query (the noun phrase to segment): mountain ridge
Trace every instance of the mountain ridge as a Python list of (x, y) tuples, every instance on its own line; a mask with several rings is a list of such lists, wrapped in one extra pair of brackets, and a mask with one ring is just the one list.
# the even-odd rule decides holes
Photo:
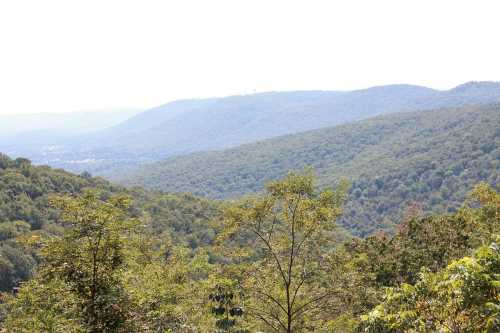
[(494, 186), (499, 184), (500, 136), (500, 102), (486, 106), (442, 109), (384, 115), (353, 123), (274, 138), (229, 149), (173, 157), (114, 177), (123, 184), (145, 186), (151, 189), (173, 192), (189, 192), (211, 198), (229, 199), (261, 191), (265, 182), (283, 177), (289, 170), (300, 170), (311, 165), (318, 173), (321, 186), (331, 185), (343, 178), (349, 179), (353, 185), (350, 194), (356, 204), (349, 204), (344, 223), (350, 229), (358, 229), (360, 235), (364, 235), (390, 224), (390, 221), (381, 221), (381, 215), (390, 220), (397, 220), (402, 212), (396, 210), (416, 202), (421, 202), (427, 212), (446, 211), (455, 209), (476, 182), (487, 181)]
[(406, 112), (445, 107), (457, 107), (476, 104), (484, 104), (500, 101), (500, 82), (470, 82), (448, 90), (438, 90), (415, 85), (401, 84), (374, 87), (349, 91), (326, 91), (318, 90), (283, 92), (266, 92), (248, 95), (237, 95), (219, 98), (193, 99), (174, 101), (145, 111), (113, 127), (89, 134), (69, 136), (56, 136), (51, 140), (32, 140), (29, 144), (19, 145), (15, 139), (1, 140), (0, 149), (14, 156), (26, 156), (38, 164), (45, 164), (75, 172), (89, 171), (96, 174), (105, 176), (146, 163), (162, 160), (169, 157), (188, 154), (194, 152), (224, 149), (284, 135), (339, 125), (383, 114)]

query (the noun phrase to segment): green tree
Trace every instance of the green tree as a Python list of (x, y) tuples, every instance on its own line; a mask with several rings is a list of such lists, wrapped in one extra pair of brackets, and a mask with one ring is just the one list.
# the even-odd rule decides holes
[(486, 183), (478, 183), (470, 194), (467, 204), (458, 212), (465, 218), (473, 221), (474, 228), (473, 231), (473, 240), (478, 244), (487, 244), (492, 241), (496, 235), (500, 234), (500, 194), (492, 187)]
[(51, 281), (55, 279), (63, 281), (68, 287), (80, 300), (79, 304), (85, 325), (89, 328), (90, 332), (111, 332), (120, 331), (124, 326), (127, 320), (127, 301), (120, 280), (120, 275), (125, 263), (124, 250), (126, 234), (133, 228), (135, 221), (126, 218), (126, 210), (129, 206), (129, 199), (125, 197), (112, 197), (105, 201), (101, 200), (98, 193), (93, 191), (88, 191), (83, 195), (75, 198), (69, 197), (55, 197), (51, 199), (52, 204), (61, 210), (61, 217), (69, 225), (62, 238), (51, 240), (43, 250), (43, 255), (45, 262), (41, 270), (41, 276), (46, 280)]
[(208, 255), (202, 251), (193, 255), (186, 248), (176, 247), (149, 252), (146, 248), (146, 255), (141, 251), (136, 251), (142, 247), (137, 245), (126, 258), (131, 262), (127, 270), (123, 275), (123, 283), (130, 300), (130, 305), (133, 310), (134, 320), (143, 332), (206, 332), (209, 328), (206, 312), (202, 310), (206, 301), (203, 296), (206, 292), (205, 281), (213, 267), (208, 262)]
[(4, 241), (10, 239), (12, 239), (25, 234), (29, 232), (30, 230), (30, 225), (27, 223), (23, 221), (14, 221), (12, 222), (6, 222), (0, 223), (0, 241)]
[(89, 332), (85, 328), (81, 319), (78, 306), (79, 301), (75, 296), (62, 281), (55, 279), (47, 282), (35, 279), (28, 282), (26, 282), (15, 297), (7, 294), (2, 295), (2, 300), (4, 303), (2, 306), (2, 314), (7, 316), (2, 326), (6, 332), (16, 333), (35, 332), (60, 333), (66, 332), (77, 333), (84, 333)]
[(449, 332), (454, 333), (471, 332), (500, 332), (500, 249), (497, 243), (493, 243), (489, 246), (484, 246), (478, 249), (473, 257), (467, 257), (454, 261), (441, 271), (434, 273), (424, 270), (421, 274), (419, 281), (415, 285), (403, 284), (400, 288), (388, 288), (385, 301), (364, 317), (362, 325), (366, 332), (382, 333), (399, 332)]
[(223, 237), (236, 237), (247, 234), (249, 242), (243, 251), (238, 252), (252, 259), (247, 265), (243, 285), (250, 301), (246, 304), (247, 313), (275, 332), (295, 332), (303, 330), (317, 331), (321, 326), (322, 313), (328, 308), (328, 303), (333, 294), (325, 282), (331, 275), (331, 267), (326, 249), (332, 249), (333, 231), (336, 219), (341, 213), (341, 208), (345, 195), (345, 187), (335, 191), (326, 190), (316, 193), (312, 175), (291, 173), (282, 180), (269, 183), (265, 194), (259, 197), (247, 199), (226, 209), (225, 214), (225, 230)]
[(465, 204), (455, 213), (451, 214), (420, 217), (411, 217), (399, 225), (397, 232), (392, 237), (384, 233), (380, 233), (362, 240), (354, 240), (345, 246), (353, 257), (368, 257), (368, 265), (364, 268), (374, 274), (376, 287), (396, 286), (405, 283), (414, 284), (418, 279), (421, 268), (425, 267), (432, 272), (436, 272), (444, 268), (452, 261), (470, 254), (472, 249), (484, 244), (489, 244), (500, 231), (500, 195), (491, 187), (483, 182), (474, 187)]

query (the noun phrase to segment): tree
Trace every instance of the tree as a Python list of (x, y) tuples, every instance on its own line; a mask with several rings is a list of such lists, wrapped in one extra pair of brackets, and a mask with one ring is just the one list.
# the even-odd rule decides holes
[[(463, 215), (465, 218), (473, 221), (474, 229), (473, 237), (476, 242), (481, 245), (491, 243), (496, 235), (500, 234), (500, 194), (496, 190), (486, 183), (482, 182), (475, 186), (469, 197), (468, 204), (459, 211), (459, 214)], [(471, 207), (477, 207), (478, 203), (481, 207), (471, 209)]]
[(498, 332), (500, 328), (500, 283), (498, 279), (500, 274), (500, 249), (497, 243), (493, 243), (489, 246), (484, 246), (478, 249), (473, 257), (467, 257), (454, 261), (444, 269), (436, 273), (423, 270), (419, 280), (415, 285), (405, 284), (397, 288), (388, 288), (385, 301), (364, 317), (362, 325), (366, 332), (382, 333), (399, 332), (449, 332), (453, 333), (468, 332)]
[(129, 254), (127, 259), (131, 262), (127, 270), (123, 275), (123, 282), (127, 293), (130, 298), (130, 305), (134, 313), (134, 320), (140, 328), (139, 332), (207, 332), (210, 328), (207, 312), (202, 310), (206, 302), (204, 295), (206, 290), (205, 282), (212, 268), (208, 261), (208, 255), (203, 251), (193, 254), (187, 248), (177, 247), (162, 248), (158, 251), (152, 251), (146, 247), (147, 255), (141, 258), (138, 245), (131, 251), (136, 252)]
[(500, 231), (500, 196), (495, 190), (485, 183), (481, 183), (474, 187), (466, 203), (456, 212), (452, 214), (427, 216), (423, 217), (411, 217), (398, 226), (397, 232), (391, 238), (388, 234), (380, 233), (362, 240), (354, 240), (345, 246), (353, 257), (368, 257), (368, 266), (363, 268), (375, 275), (375, 287), (393, 287), (404, 283), (415, 284), (418, 280), (422, 266), (432, 272), (436, 272), (446, 267), (451, 261), (456, 260), (470, 254), (473, 249), (481, 245), (491, 243)]
[(250, 299), (246, 307), (248, 315), (253, 317), (275, 332), (295, 332), (303, 330), (319, 330), (323, 311), (327, 309), (329, 300), (333, 295), (326, 282), (331, 275), (327, 248), (332, 249), (333, 231), (336, 219), (341, 213), (341, 206), (345, 197), (345, 184), (336, 191), (327, 190), (317, 193), (314, 188), (313, 178), (311, 174), (301, 174), (291, 173), (282, 180), (267, 184), (267, 192), (260, 197), (250, 198), (227, 208), (225, 212), (225, 231), (222, 236), (226, 239), (244, 235), (251, 236), (243, 252), (239, 250), (245, 257), (239, 259), (246, 264), (244, 287)]
[(105, 201), (101, 200), (98, 193), (94, 191), (88, 191), (79, 197), (55, 197), (51, 199), (51, 203), (60, 210), (62, 219), (69, 224), (62, 238), (51, 240), (43, 250), (45, 262), (41, 270), (41, 276), (48, 281), (57, 280), (62, 280), (80, 301), (79, 305), (84, 322), (91, 332), (114, 332), (124, 328), (127, 317), (126, 297), (123, 292), (119, 277), (125, 261), (123, 249), (125, 245), (124, 234), (130, 231), (136, 221), (126, 218), (126, 210), (129, 205), (129, 199), (125, 197), (113, 197)]
[(2, 328), (7, 332), (15, 333), (34, 332), (44, 332), (57, 333), (61, 332), (84, 333), (89, 331), (82, 324), (78, 306), (79, 301), (75, 296), (62, 281), (56, 279), (46, 282), (39, 279), (35, 279), (25, 283), (16, 296), (5, 294), (1, 295), (2, 301), (2, 305), (1, 309), (2, 315), (6, 317), (2, 324)]
[(25, 234), (29, 232), (30, 230), (30, 225), (27, 223), (23, 221), (14, 221), (12, 222), (6, 222), (0, 223), (0, 241), (5, 241), (9, 239), (12, 239)]

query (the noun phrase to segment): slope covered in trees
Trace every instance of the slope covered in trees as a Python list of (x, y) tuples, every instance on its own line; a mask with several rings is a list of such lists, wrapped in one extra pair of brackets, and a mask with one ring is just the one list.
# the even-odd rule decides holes
[(26, 251), (15, 239), (31, 233), (43, 236), (53, 236), (62, 234), (63, 224), (59, 211), (49, 204), (50, 198), (55, 195), (78, 195), (89, 189), (102, 192), (104, 197), (115, 195), (125, 195), (134, 199), (128, 211), (131, 217), (144, 219), (146, 234), (154, 234), (165, 242), (184, 246), (194, 249), (211, 243), (215, 235), (215, 231), (207, 227), (210, 220), (219, 215), (219, 204), (205, 199), (197, 198), (191, 195), (173, 195), (150, 192), (139, 189), (128, 190), (111, 184), (104, 179), (91, 177), (87, 174), (77, 175), (43, 166), (33, 166), (28, 159), (19, 158), (14, 160), (0, 153), (0, 290), (9, 290), (18, 282), (31, 276), (37, 264), (37, 256), (31, 251)]
[(408, 85), (390, 85), (352, 91), (316, 91), (270, 92), (220, 98), (175, 101), (146, 111), (114, 127), (87, 135), (63, 135), (58, 137), (47, 133), (33, 133), (25, 139), (21, 135), (0, 141), (0, 150), (15, 156), (28, 157), (38, 164), (46, 164), (79, 173), (85, 171), (111, 177), (115, 172), (136, 165), (193, 152), (227, 148), (279, 136), (342, 124), (383, 114), (447, 107), (456, 107), (500, 101), (500, 84), (493, 82), (470, 82), (446, 91), (440, 91), (424, 87)]
[[(136, 217), (130, 209), (131, 198), (120, 194), (103, 195), (93, 188), (75, 196), (52, 196), (50, 203), (66, 226), (59, 234), (44, 238), (29, 232), (23, 243), (34, 252), (40, 263), (37, 275), (19, 288), (16, 294), (0, 293), (0, 328), (10, 332), (213, 332), (314, 332), (327, 333), (436, 331), (449, 332), (497, 332), (500, 328), (499, 294), (500, 254), (498, 243), (500, 228), (500, 195), (485, 183), (477, 185), (457, 213), (424, 217), (409, 215), (394, 235), (380, 234), (364, 239), (355, 239), (342, 243), (335, 241), (336, 221), (341, 214), (346, 192), (344, 186), (318, 190), (311, 175), (290, 173), (284, 179), (269, 183), (263, 194), (225, 205), (218, 241), (196, 252), (165, 242), (162, 235), (147, 233), (143, 227), (144, 217)], [(215, 250), (226, 259), (218, 262), (210, 261), (206, 251)]]
[(188, 192), (213, 198), (232, 198), (262, 190), (264, 184), (268, 181), (282, 177), (290, 170), (299, 170), (309, 166), (314, 168), (321, 186), (331, 185), (342, 179), (347, 179), (352, 183), (342, 224), (358, 235), (366, 235), (380, 228), (390, 229), (408, 206), (419, 203), (424, 212), (446, 212), (455, 209), (476, 182), (485, 181), (496, 187), (499, 182), (500, 135), (500, 104), (494, 104), (489, 106), (435, 110), (382, 116), (346, 125), (277, 138), (222, 151), (207, 152), (173, 158), (143, 167), (134, 172), (118, 178), (123, 184), (144, 186), (148, 188), (173, 192)]
[(317, 91), (273, 92), (199, 100), (178, 101), (145, 112), (121, 124), (102, 133), (104, 139), (98, 143), (105, 147), (116, 146), (123, 150), (145, 154), (157, 153), (165, 155), (224, 148), (282, 135), (331, 126), (384, 114), (397, 112), (488, 103), (500, 100), (500, 83), (488, 82), (471, 82), (446, 91), (438, 91), (424, 87), (408, 85), (390, 85), (352, 91)]

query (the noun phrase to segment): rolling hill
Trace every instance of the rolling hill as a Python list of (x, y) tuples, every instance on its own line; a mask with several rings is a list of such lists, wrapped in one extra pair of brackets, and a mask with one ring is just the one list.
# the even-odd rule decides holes
[(38, 263), (35, 253), (18, 241), (17, 237), (28, 234), (32, 232), (43, 237), (62, 234), (63, 226), (60, 212), (49, 204), (49, 198), (54, 195), (79, 195), (89, 189), (100, 191), (105, 198), (114, 195), (127, 195), (133, 199), (130, 215), (142, 219), (144, 225), (142, 230), (146, 235), (154, 234), (175, 244), (180, 244), (194, 249), (211, 243), (216, 232), (209, 222), (220, 214), (220, 204), (214, 201), (183, 194), (177, 195), (156, 193), (137, 188), (132, 190), (114, 185), (101, 178), (91, 177), (87, 174), (78, 175), (44, 166), (34, 166), (25, 158), (12, 159), (0, 152), (0, 291), (11, 291), (17, 282), (31, 277)]
[(489, 103), (500, 100), (500, 83), (488, 82), (471, 82), (447, 91), (439, 91), (419, 86), (405, 85), (391, 85), (353, 91), (316, 91), (272, 92), (212, 99), (177, 101), (142, 113), (118, 125), (103, 132), (101, 138), (106, 138), (100, 144), (106, 147), (121, 147), (125, 150), (145, 154), (155, 154), (175, 155), (191, 152), (226, 148), (273, 137), (327, 127), (389, 113), (437, 108)]
[(424, 212), (452, 211), (463, 201), (466, 194), (477, 182), (486, 181), (495, 186), (499, 185), (500, 139), (500, 103), (486, 106), (441, 109), (419, 112), (410, 112), (381, 116), (349, 124), (271, 139), (226, 150), (199, 153), (171, 158), (164, 161), (142, 167), (132, 172), (115, 176), (124, 185), (138, 185), (153, 189), (174, 192), (188, 192), (213, 198), (233, 198), (261, 190), (265, 182), (282, 177), (290, 170), (299, 170), (309, 166), (313, 167), (319, 178), (320, 185), (326, 186), (345, 178), (351, 181), (350, 198), (342, 221), (343, 225), (358, 235), (363, 236), (380, 229), (391, 229), (394, 221), (399, 219), (405, 207), (420, 203)]
[(29, 142), (20, 143), (21, 136), (7, 140), (0, 140), (0, 150), (15, 156), (28, 157), (38, 164), (47, 164), (76, 172), (88, 171), (105, 176), (111, 176), (118, 171), (139, 165), (193, 152), (224, 149), (279, 136), (339, 125), (384, 114), (444, 107), (456, 107), (500, 101), (500, 83), (490, 82), (470, 82), (444, 92), (414, 85), (390, 85), (352, 91), (315, 91), (271, 92), (220, 98), (175, 101), (141, 113), (117, 125), (94, 133), (55, 137), (50, 140), (41, 140), (47, 134), (31, 135)]

